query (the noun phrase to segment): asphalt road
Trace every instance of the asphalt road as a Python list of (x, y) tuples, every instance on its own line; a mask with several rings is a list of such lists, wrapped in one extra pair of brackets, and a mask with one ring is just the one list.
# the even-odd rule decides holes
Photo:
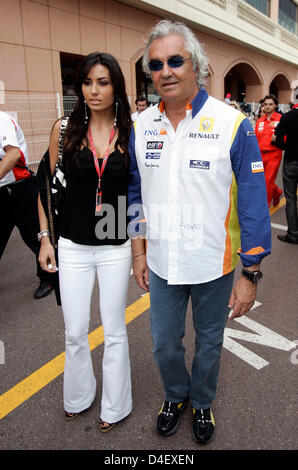
[[(272, 226), (272, 254), (265, 259), (262, 265), (264, 277), (258, 289), (256, 308), (244, 317), (244, 323), (228, 320), (219, 377), (218, 392), (213, 407), (216, 423), (215, 439), (207, 447), (201, 447), (193, 440), (191, 430), (191, 406), (187, 407), (182, 416), (180, 426), (176, 434), (170, 437), (161, 437), (155, 430), (156, 416), (164, 397), (161, 383), (151, 352), (152, 344), (151, 340), (148, 308), (127, 325), (130, 348), (134, 408), (130, 416), (107, 434), (100, 433), (97, 423), (100, 411), (101, 389), (101, 366), (103, 343), (91, 352), (98, 386), (95, 402), (89, 410), (74, 421), (66, 422), (64, 418), (62, 399), (62, 373), (22, 402), (22, 398), (28, 391), (29, 385), (23, 389), (13, 388), (64, 351), (64, 329), (61, 308), (56, 305), (54, 293), (42, 300), (33, 300), (33, 293), (38, 284), (33, 255), (20, 238), (18, 231), (14, 231), (1, 261), (0, 293), (1, 297), (0, 318), (0, 346), (5, 354), (0, 361), (0, 392), (5, 399), (0, 405), (0, 412), (15, 400), (15, 394), (21, 399), (21, 403), (4, 416), (0, 423), (0, 450), (102, 450), (109, 456), (118, 450), (148, 450), (177, 452), (219, 450), (297, 450), (297, 382), (298, 360), (298, 328), (297, 320), (298, 300), (298, 246), (285, 244), (276, 239), (277, 233), (285, 233)], [(191, 366), (193, 347), (193, 337), (191, 313), (189, 308), (185, 340), (187, 364)], [(99, 293), (95, 286), (92, 301), (90, 333), (100, 326), (100, 317), (97, 306)], [(131, 276), (127, 302), (128, 307), (138, 300), (142, 293)], [(273, 224), (286, 225), (284, 206), (270, 217)]]

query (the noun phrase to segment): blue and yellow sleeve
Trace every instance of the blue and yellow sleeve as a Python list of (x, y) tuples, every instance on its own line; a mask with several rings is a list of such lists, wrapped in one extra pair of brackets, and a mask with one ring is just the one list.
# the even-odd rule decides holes
[(271, 224), (267, 201), (267, 196), (263, 165), (262, 159), (255, 134), (247, 118), (240, 116), (236, 122), (232, 139), (230, 151), (231, 162), (237, 185), (237, 209), (239, 222), (241, 233), (241, 249), (238, 251), (243, 265), (247, 267), (251, 265), (260, 263), (263, 258), (271, 253)]

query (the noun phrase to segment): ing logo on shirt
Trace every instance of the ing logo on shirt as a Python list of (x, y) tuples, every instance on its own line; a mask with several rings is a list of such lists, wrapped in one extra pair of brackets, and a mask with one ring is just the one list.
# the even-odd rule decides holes
[(214, 118), (206, 117), (201, 117), (199, 128), (199, 131), (204, 132), (212, 132), (214, 124), (215, 119)]
[(167, 133), (165, 129), (163, 128), (159, 129), (161, 130), (155, 129), (151, 130), (147, 129), (144, 131), (144, 135), (147, 136), (151, 136), (166, 135)]

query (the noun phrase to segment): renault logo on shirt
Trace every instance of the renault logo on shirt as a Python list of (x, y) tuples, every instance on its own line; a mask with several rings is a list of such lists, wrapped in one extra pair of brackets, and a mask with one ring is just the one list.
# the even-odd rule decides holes
[(214, 118), (206, 117), (201, 117), (199, 128), (199, 131), (204, 132), (212, 132), (214, 124)]

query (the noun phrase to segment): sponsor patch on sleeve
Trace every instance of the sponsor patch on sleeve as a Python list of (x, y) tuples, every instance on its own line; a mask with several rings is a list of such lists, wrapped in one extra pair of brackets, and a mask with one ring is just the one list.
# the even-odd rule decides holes
[(252, 173), (262, 172), (264, 171), (263, 162), (261, 161), (257, 161), (259, 162), (252, 162), (251, 165), (252, 169)]

